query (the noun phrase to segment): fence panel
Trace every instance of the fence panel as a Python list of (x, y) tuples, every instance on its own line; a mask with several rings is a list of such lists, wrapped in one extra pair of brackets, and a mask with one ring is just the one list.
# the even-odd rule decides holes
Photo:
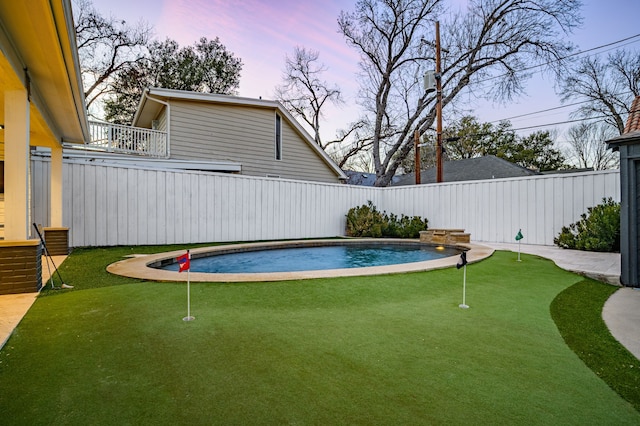
[[(397, 214), (417, 214), (428, 218), (430, 228), (465, 228), (474, 241), (497, 242), (513, 242), (518, 229), (522, 229), (526, 242), (532, 244), (551, 245), (562, 227), (577, 221), (587, 208), (600, 203), (603, 198), (611, 197), (616, 201), (620, 200), (619, 171), (608, 171), (568, 174), (545, 175), (531, 177), (448, 183), (405, 187), (401, 190), (394, 188), (381, 189), (383, 196), (378, 207), (382, 210), (392, 211)], [(414, 205), (422, 206), (419, 211), (415, 211)], [(425, 202), (415, 204), (416, 198)]]
[[(518, 229), (522, 229), (527, 243), (551, 245), (562, 227), (579, 220), (581, 214), (607, 196), (620, 201), (619, 171), (610, 171), (436, 184), (403, 187), (377, 188), (186, 171), (147, 169), (138, 167), (97, 165), (66, 160), (63, 167), (64, 175), (63, 225), (70, 227), (70, 246), (102, 246), (286, 239), (344, 235), (345, 216), (349, 209), (372, 201), (378, 209), (399, 215), (418, 215), (428, 218), (431, 228), (464, 228), (474, 241), (497, 242), (512, 242)], [(32, 161), (32, 215), (36, 223), (49, 226), (49, 159), (35, 157)]]

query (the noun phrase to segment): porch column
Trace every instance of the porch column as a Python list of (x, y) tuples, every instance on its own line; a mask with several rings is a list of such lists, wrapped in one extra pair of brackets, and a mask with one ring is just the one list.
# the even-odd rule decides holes
[(5, 240), (27, 240), (29, 233), (28, 215), (29, 211), (29, 204), (28, 200), (29, 170), (30, 118), (29, 103), (25, 89), (5, 92), (4, 118), (5, 122)]
[(50, 194), (50, 227), (62, 227), (63, 217), (63, 171), (62, 167), (63, 159), (62, 155), (63, 151), (62, 146), (51, 148)]
[(50, 187), (50, 216), (49, 220), (50, 226), (43, 229), (48, 252), (52, 255), (65, 255), (69, 254), (68, 241), (69, 228), (62, 228), (63, 216), (63, 152), (62, 147), (57, 145), (51, 148)]

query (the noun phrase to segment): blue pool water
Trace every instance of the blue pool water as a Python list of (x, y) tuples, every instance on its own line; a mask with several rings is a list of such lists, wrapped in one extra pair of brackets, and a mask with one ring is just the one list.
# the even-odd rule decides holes
[[(461, 251), (450, 248), (443, 248), (437, 249), (433, 246), (415, 245), (344, 245), (271, 249), (215, 255), (191, 260), (191, 272), (220, 273), (257, 273), (355, 268), (417, 262), (458, 255)], [(176, 263), (162, 267), (161, 269), (177, 271), (179, 266)]]

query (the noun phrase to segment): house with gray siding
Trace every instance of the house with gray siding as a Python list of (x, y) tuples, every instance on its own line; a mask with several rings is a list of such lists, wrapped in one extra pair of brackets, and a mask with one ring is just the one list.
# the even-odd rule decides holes
[(277, 101), (247, 98), (225, 95), (153, 88), (144, 91), (132, 125), (136, 128), (151, 129), (166, 133), (167, 156), (169, 160), (188, 161), (211, 161), (232, 166), (229, 170), (217, 170), (246, 175), (334, 183), (344, 182), (348, 178), (332, 159), (314, 142), (312, 138), (283, 106)]

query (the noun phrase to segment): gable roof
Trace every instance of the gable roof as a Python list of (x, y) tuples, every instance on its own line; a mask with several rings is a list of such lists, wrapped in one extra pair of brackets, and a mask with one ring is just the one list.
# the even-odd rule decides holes
[(347, 176), (325, 151), (317, 145), (313, 139), (293, 116), (278, 101), (239, 97), (236, 96), (157, 88), (149, 88), (144, 91), (136, 113), (131, 126), (142, 127), (151, 127), (151, 121), (156, 118), (165, 103), (173, 99), (183, 101), (199, 102), (213, 104), (224, 104), (238, 106), (244, 106), (271, 109), (278, 112), (295, 130), (299, 135), (330, 169), (334, 171), (341, 180), (347, 180)]
[[(498, 157), (491, 155), (487, 156), (453, 161), (447, 161), (443, 162), (443, 176), (444, 182), (450, 182), (504, 178), (530, 176), (538, 174), (537, 172), (520, 166)], [(421, 172), (421, 184), (436, 183), (436, 172), (435, 168), (430, 168)], [(392, 186), (415, 185), (415, 173), (410, 173), (400, 177), (396, 183), (392, 182)]]
[(631, 132), (640, 131), (640, 96), (636, 96), (632, 103), (630, 111), (624, 131), (624, 134), (631, 133)]
[(629, 116), (628, 117), (623, 134), (619, 136), (606, 141), (608, 147), (614, 151), (618, 150), (620, 145), (635, 144), (640, 143), (640, 96), (636, 96), (632, 103)]

